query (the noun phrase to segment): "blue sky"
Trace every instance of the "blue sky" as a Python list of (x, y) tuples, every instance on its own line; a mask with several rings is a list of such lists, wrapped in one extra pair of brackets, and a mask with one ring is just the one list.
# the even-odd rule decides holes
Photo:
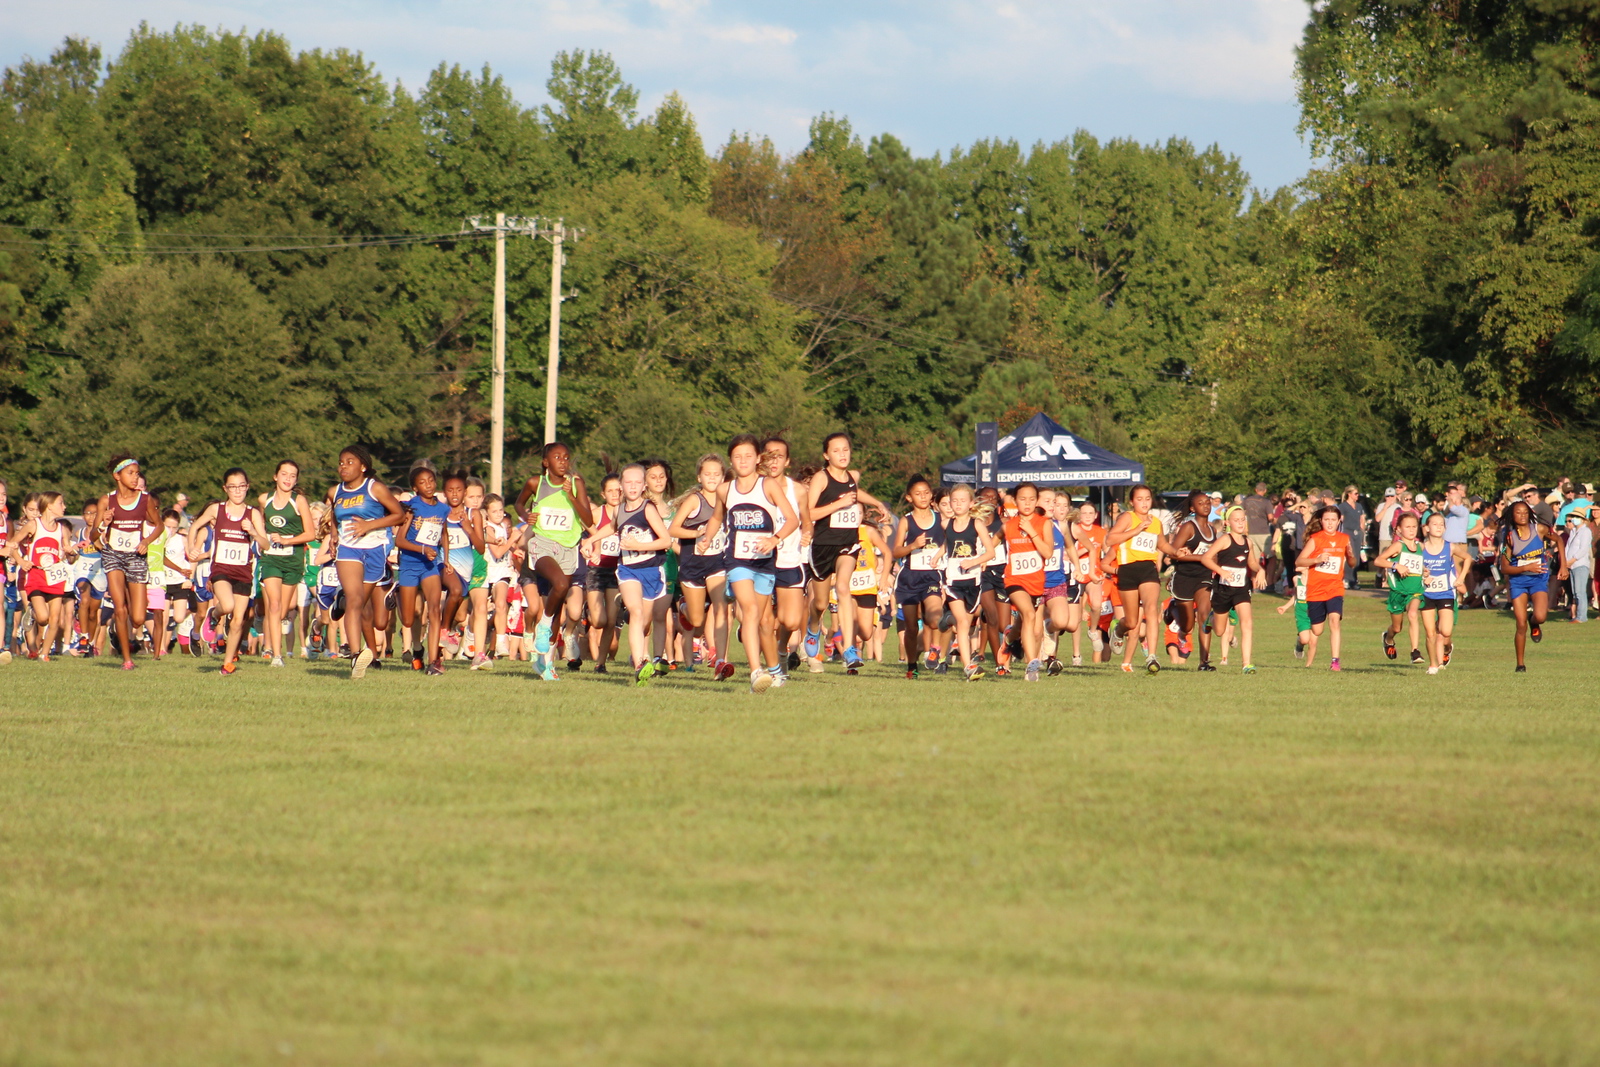
[(1306, 14), (1305, 0), (986, 0), (858, 0), (779, 4), (717, 0), (479, 0), (219, 0), (60, 0), (0, 4), (0, 62), (10, 65), (27, 53), (43, 58), (69, 33), (98, 41), (112, 58), (141, 19), (163, 30), (181, 22), (233, 29), (275, 29), (299, 48), (348, 47), (362, 51), (388, 77), (415, 88), (440, 61), (475, 69), (488, 62), (528, 106), (543, 101), (550, 56), (564, 48), (609, 50), (648, 108), (675, 89), (689, 102), (709, 146), (736, 131), (767, 135), (788, 152), (804, 146), (809, 118), (826, 110), (847, 117), (864, 137), (892, 131), (921, 155), (986, 138), (1055, 141), (1082, 127), (1104, 139), (1123, 135), (1148, 142), (1176, 135), (1238, 155), (1257, 186), (1269, 189), (1298, 179), (1312, 162), (1296, 131), (1292, 57)]

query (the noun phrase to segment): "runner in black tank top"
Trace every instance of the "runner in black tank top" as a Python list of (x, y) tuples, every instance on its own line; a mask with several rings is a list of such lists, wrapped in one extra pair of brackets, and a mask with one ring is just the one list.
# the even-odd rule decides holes
[(1195, 489), (1187, 497), (1188, 513), (1182, 518), (1174, 536), (1175, 546), (1185, 550), (1186, 555), (1174, 558), (1174, 571), (1170, 587), (1180, 615), (1179, 623), (1183, 633), (1198, 644), (1200, 655), (1199, 671), (1208, 672), (1216, 669), (1210, 664), (1211, 630), (1207, 623), (1211, 616), (1212, 572), (1200, 561), (1216, 541), (1218, 532), (1209, 521), (1210, 497), (1204, 490)]
[(1204, 559), (1205, 566), (1215, 574), (1212, 598), (1212, 621), (1216, 639), (1225, 649), (1228, 639), (1229, 611), (1236, 612), (1238, 619), (1241, 655), (1243, 660), (1243, 674), (1256, 673), (1252, 658), (1253, 630), (1253, 608), (1251, 602), (1251, 588), (1265, 589), (1265, 574), (1257, 551), (1248, 538), (1248, 519), (1242, 508), (1236, 505), (1227, 508), (1222, 521), (1225, 529)]
[(118, 645), (122, 653), (124, 670), (133, 669), (131, 655), (137, 636), (146, 625), (148, 567), (145, 555), (149, 543), (163, 527), (156, 498), (145, 491), (140, 463), (128, 454), (112, 457), (109, 466), (116, 489), (101, 498), (98, 511), (101, 530), (98, 537), (108, 592), (113, 604)]
[(862, 659), (855, 647), (855, 612), (844, 609), (851, 604), (849, 583), (859, 545), (860, 529), (869, 507), (886, 513), (880, 502), (859, 487), (860, 473), (850, 468), (852, 451), (849, 435), (839, 432), (828, 435), (823, 451), (828, 464), (813, 476), (808, 494), (809, 515), (812, 523), (812, 604), (804, 648), (807, 656), (815, 661), (820, 655), (821, 620), (828, 607), (830, 588), (837, 597), (846, 668), (859, 668)]

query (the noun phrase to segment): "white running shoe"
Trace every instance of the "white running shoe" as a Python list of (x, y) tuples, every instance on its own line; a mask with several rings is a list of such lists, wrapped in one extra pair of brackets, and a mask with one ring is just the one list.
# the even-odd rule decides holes
[(765, 670), (757, 669), (751, 673), (750, 687), (752, 694), (758, 694), (763, 693), (772, 687), (774, 680), (772, 675)]
[(272, 667), (276, 667), (280, 668), (284, 666), (284, 659), (280, 656), (272, 658), (270, 665)]
[(358, 680), (363, 678), (374, 657), (371, 648), (364, 647), (352, 660), (351, 679)]
[(1114, 654), (1121, 654), (1125, 645), (1125, 639), (1118, 628), (1114, 626), (1111, 632), (1110, 640), (1111, 652)]

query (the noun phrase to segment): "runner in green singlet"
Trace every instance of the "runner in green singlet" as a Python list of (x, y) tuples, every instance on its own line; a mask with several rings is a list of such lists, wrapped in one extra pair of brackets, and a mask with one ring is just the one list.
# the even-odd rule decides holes
[(298, 589), (306, 573), (306, 551), (304, 547), (316, 535), (308, 500), (298, 487), (299, 465), (291, 460), (283, 460), (276, 466), (273, 490), (258, 497), (264, 525), (270, 544), (259, 557), (257, 574), (265, 616), (262, 627), (272, 666), (283, 667), (285, 619), (298, 607)]

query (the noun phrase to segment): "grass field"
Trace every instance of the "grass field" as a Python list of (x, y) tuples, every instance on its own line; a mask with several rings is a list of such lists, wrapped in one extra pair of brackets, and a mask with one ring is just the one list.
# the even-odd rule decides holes
[(125, 674), (109, 662), (13, 663), (0, 678), (0, 1063), (1189, 1064), (1572, 1064), (1600, 1062), (1600, 723), (1591, 679), (1600, 628), (1551, 624), (1525, 675), (1511, 674), (1510, 624), (1501, 614), (1465, 613), (1454, 664), (1439, 678), (1381, 658), (1377, 602), (1357, 602), (1342, 675), (1294, 669), (1290, 623), (1267, 611), (1254, 677), (1177, 670), (1128, 677), (1098, 667), (1038, 683), (902, 679), (886, 667), (798, 679), (762, 697), (678, 673), (644, 690), (584, 673), (554, 685), (531, 682), (525, 668), (433, 679), (387, 670), (356, 685), (334, 664), (215, 676), (216, 662), (172, 661)]

